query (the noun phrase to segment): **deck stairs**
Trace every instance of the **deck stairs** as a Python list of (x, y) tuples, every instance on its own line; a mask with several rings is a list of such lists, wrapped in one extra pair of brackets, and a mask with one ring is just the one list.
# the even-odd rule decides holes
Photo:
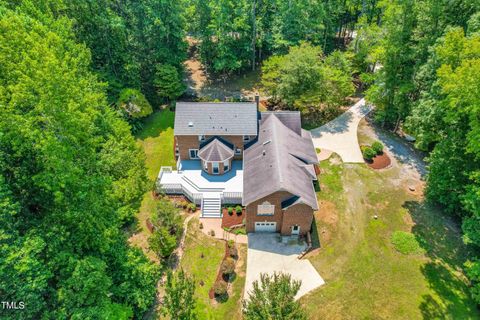
[(220, 218), (222, 217), (221, 206), (221, 202), (220, 193), (215, 193), (211, 192), (213, 193), (204, 193), (204, 195), (202, 201), (201, 209), (202, 213), (202, 217), (207, 218)]

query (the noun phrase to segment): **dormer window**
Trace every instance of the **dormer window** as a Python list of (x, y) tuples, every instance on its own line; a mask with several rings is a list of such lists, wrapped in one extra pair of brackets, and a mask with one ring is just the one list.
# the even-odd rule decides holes
[(200, 141), (202, 142), (206, 140), (205, 135), (199, 135), (198, 137), (199, 141)]
[(246, 135), (243, 136), (243, 141), (246, 142), (250, 141), (250, 136)]
[(236, 148), (235, 151), (235, 155), (241, 155), (242, 153), (242, 149), (240, 148)]
[(192, 121), (188, 122), (188, 127), (193, 127), (194, 126)]

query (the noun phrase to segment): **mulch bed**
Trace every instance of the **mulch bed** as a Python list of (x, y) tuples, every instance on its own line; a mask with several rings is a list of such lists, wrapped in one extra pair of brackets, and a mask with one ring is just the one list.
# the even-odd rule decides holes
[[(225, 251), (224, 256), (221, 262), (219, 268), (218, 266), (217, 276), (215, 280), (214, 284), (218, 281), (225, 281), (225, 280), (221, 271), (221, 267), (223, 263), (224, 260), (229, 257), (229, 250), (227, 242), (225, 240)], [(213, 287), (212, 285), (212, 287), (209, 291), (209, 298), (211, 299), (215, 299), (215, 293)]]
[(225, 208), (222, 209), (223, 214), (222, 221), (222, 228), (224, 227), (228, 227), (228, 228), (232, 226), (242, 224), (245, 217), (245, 210), (243, 207), (242, 212), (243, 213), (237, 214), (234, 209), (234, 211), (232, 215), (228, 215), (228, 210)]
[(368, 166), (374, 169), (383, 169), (391, 165), (391, 160), (389, 156), (388, 156), (386, 152), (383, 152), (383, 153), (374, 157), (371, 162), (366, 162)]

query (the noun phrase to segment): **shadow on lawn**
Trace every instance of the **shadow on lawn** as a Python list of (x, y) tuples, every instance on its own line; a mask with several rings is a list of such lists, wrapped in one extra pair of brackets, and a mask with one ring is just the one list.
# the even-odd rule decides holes
[(428, 283), (430, 289), (434, 291), (440, 299), (436, 299), (431, 295), (423, 295), (420, 307), (424, 319), (442, 319), (446, 318), (463, 319), (474, 318), (474, 315), (478, 316), (478, 311), (470, 296), (469, 288), (463, 274), (463, 264), (473, 253), (473, 248), (466, 246), (462, 241), (459, 223), (450, 217), (445, 215), (441, 210), (428, 203), (422, 203), (415, 201), (408, 201), (402, 206), (408, 210), (415, 224), (412, 228), (413, 233), (431, 261), (421, 267), (421, 271)]
[(159, 137), (161, 133), (169, 129), (173, 129), (174, 121), (174, 117), (175, 113), (167, 108), (160, 110), (156, 110), (149, 116), (143, 120), (143, 128), (136, 135), (137, 139), (145, 140), (147, 138), (154, 138)]

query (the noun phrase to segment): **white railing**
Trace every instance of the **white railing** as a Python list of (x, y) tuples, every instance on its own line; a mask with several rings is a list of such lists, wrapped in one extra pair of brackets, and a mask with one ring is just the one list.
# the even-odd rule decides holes
[(170, 166), (162, 166), (160, 169), (160, 171), (157, 181), (160, 181), (164, 173), (171, 173), (172, 171), (172, 167)]
[(180, 194), (184, 195), (192, 202), (198, 205), (200, 205), (203, 197), (203, 193), (195, 193), (191, 192), (187, 189), (181, 184), (172, 183), (162, 184), (159, 183), (158, 186), (159, 190), (164, 192), (166, 194)]
[(221, 195), (221, 199), (222, 203), (227, 204), (241, 204), (243, 195), (242, 192), (223, 192)]

